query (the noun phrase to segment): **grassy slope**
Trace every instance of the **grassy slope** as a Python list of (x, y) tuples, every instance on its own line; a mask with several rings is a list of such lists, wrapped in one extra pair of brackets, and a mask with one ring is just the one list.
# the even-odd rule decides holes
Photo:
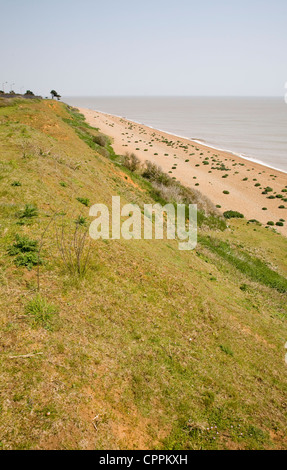
[[(67, 122), (70, 117), (63, 104), (50, 102), (20, 102), (13, 106), (0, 107), (0, 182), (1, 186), (0, 295), (1, 301), (0, 326), (1, 330), (0, 379), (0, 444), (4, 449), (137, 448), (286, 448), (286, 372), (284, 344), (287, 339), (286, 312), (286, 294), (253, 277), (206, 243), (200, 243), (194, 252), (179, 252), (174, 241), (92, 241), (92, 269), (80, 283), (65, 271), (57, 246), (53, 223), (47, 233), (42, 254), (44, 263), (40, 268), (41, 295), (58, 308), (47, 324), (33, 320), (26, 307), (36, 296), (37, 271), (15, 266), (13, 258), (6, 253), (18, 233), (38, 240), (55, 210), (65, 211), (70, 228), (79, 214), (88, 217), (88, 209), (77, 201), (77, 196), (110, 205), (112, 195), (121, 195), (124, 201), (141, 203), (152, 202), (146, 184), (92, 149)], [(287, 240), (269, 230), (239, 220), (230, 224), (230, 229), (223, 232), (202, 231), (201, 236), (216, 238), (230, 243), (240, 258), (243, 250), (251, 256), (264, 261), (265, 266), (287, 279), (286, 251)], [(39, 215), (31, 224), (19, 225), (16, 214), (27, 202), (38, 205)], [(14, 356), (42, 352), (30, 358), (9, 358)], [(22, 186), (10, 186), (13, 181), (20, 181)]]

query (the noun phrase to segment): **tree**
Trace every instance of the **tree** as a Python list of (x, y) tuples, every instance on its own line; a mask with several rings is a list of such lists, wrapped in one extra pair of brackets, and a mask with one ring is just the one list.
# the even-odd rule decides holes
[(54, 90), (53, 90), (49, 93), (51, 93), (52, 99), (54, 99), (54, 97), (58, 99), (58, 100), (62, 97)]
[(31, 90), (27, 90), (25, 94), (28, 95), (34, 96), (34, 94)]

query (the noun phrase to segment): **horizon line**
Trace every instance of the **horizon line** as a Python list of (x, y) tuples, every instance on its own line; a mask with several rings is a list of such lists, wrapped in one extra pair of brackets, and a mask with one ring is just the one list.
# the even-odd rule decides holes
[(281, 95), (151, 95), (94, 95), (74, 95), (76, 94), (71, 95), (67, 94), (62, 95), (62, 98), (68, 97), (69, 98), (75, 97), (78, 98), (136, 98), (145, 98), (149, 97), (162, 98), (283, 98), (284, 101), (284, 93)]

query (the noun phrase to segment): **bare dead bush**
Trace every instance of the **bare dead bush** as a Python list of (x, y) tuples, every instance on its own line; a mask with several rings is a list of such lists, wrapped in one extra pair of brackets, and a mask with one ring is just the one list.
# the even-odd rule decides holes
[(134, 172), (140, 169), (141, 167), (141, 163), (139, 158), (133, 153), (130, 154), (128, 153), (127, 152), (124, 158), (124, 164), (130, 171)]
[(88, 228), (82, 225), (77, 223), (70, 237), (64, 225), (64, 220), (62, 219), (61, 225), (59, 228), (56, 223), (56, 235), (57, 245), (66, 269), (73, 275), (83, 278), (89, 269), (90, 263), (90, 241), (88, 237)]
[(199, 210), (202, 210), (207, 216), (210, 215), (214, 215), (221, 216), (219, 212), (216, 207), (209, 198), (196, 189), (191, 188), (183, 187), (183, 191), (184, 203), (187, 204), (197, 204)]

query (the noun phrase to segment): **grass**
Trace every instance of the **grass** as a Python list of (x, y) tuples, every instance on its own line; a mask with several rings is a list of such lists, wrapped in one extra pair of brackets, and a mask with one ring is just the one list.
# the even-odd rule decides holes
[(38, 242), (34, 240), (29, 239), (27, 236), (22, 236), (18, 234), (17, 234), (15, 238), (15, 241), (12, 246), (11, 246), (7, 249), (9, 255), (13, 256), (22, 253), (32, 252), (36, 252), (38, 249)]
[[(215, 229), (222, 230), (226, 229), (226, 225), (213, 203), (206, 197), (197, 190), (195, 189), (185, 187), (165, 173), (164, 173), (160, 167), (150, 161), (146, 161), (144, 165), (140, 165), (139, 161), (134, 154), (126, 154), (123, 163), (133, 174), (136, 174), (139, 180), (146, 180), (149, 182), (150, 194), (155, 201), (163, 205), (170, 203), (174, 204), (183, 203), (187, 205), (192, 204), (196, 204), (198, 209), (198, 224), (200, 227), (204, 226)], [(188, 219), (188, 210), (186, 216)], [(195, 186), (199, 186), (198, 182)]]
[[(0, 359), (1, 387), (0, 435), (2, 449), (247, 449), (285, 449), (286, 412), (282, 406), (286, 395), (286, 366), (284, 359), (287, 334), (286, 316), (287, 240), (280, 235), (243, 219), (229, 219), (227, 230), (225, 221), (208, 212), (200, 212), (199, 242), (196, 250), (181, 253), (175, 240), (91, 240), (89, 270), (80, 280), (66, 268), (57, 241), (55, 223), (48, 224), (55, 213), (63, 215), (68, 248), (77, 227), (83, 234), (90, 222), (88, 207), (79, 203), (77, 197), (89, 199), (90, 203), (105, 203), (110, 209), (112, 195), (120, 195), (123, 203), (153, 203), (163, 195), (156, 192), (155, 182), (125, 168), (120, 158), (91, 139), (99, 132), (87, 126), (81, 116), (61, 103), (43, 100), (38, 102), (23, 102), (0, 106), (0, 163), (1, 167), (0, 194), (0, 285), (1, 305), (0, 324), (2, 351)], [(15, 267), (14, 260), (20, 254), (37, 253), (36, 244), (46, 229), (42, 251), (45, 264)], [(15, 217), (27, 205), (37, 203), (38, 215), (29, 219), (32, 223), (18, 226), (19, 218)], [(40, 290), (37, 294), (37, 275), (39, 269), (41, 279)], [(11, 187), (12, 181), (21, 181), (22, 188)], [(57, 216), (58, 235), (61, 228), (61, 218)], [(97, 433), (92, 425), (97, 415)], [(9, 359), (29, 354), (27, 358)]]
[(51, 330), (53, 324), (54, 318), (53, 318), (58, 311), (56, 307), (48, 302), (47, 299), (38, 294), (31, 300), (27, 304), (25, 308), (25, 312), (27, 316), (33, 327), (42, 327), (48, 330)]
[[(215, 253), (235, 267), (241, 272), (253, 280), (260, 283), (275, 289), (283, 293), (287, 292), (287, 279), (270, 268), (265, 262), (254, 256), (252, 256), (241, 248), (231, 247), (229, 243), (218, 240), (209, 236), (205, 236), (201, 235), (199, 240), (202, 245), (206, 247), (211, 251)], [(267, 225), (274, 225), (274, 222), (268, 222)]]

